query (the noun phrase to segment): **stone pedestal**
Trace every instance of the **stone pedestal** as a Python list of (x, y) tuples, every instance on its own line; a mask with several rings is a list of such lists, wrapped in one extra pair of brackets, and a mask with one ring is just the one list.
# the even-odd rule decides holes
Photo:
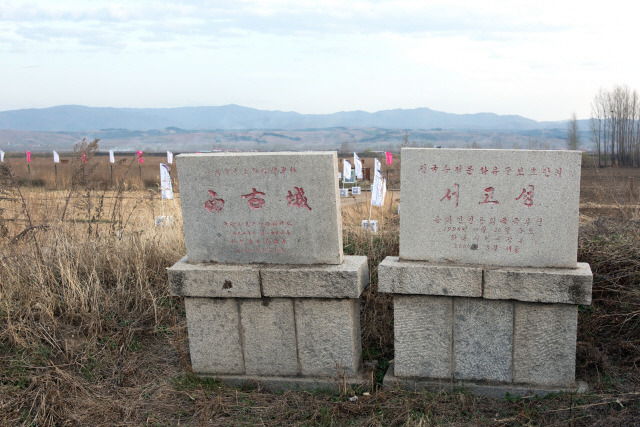
[(204, 376), (213, 376), (235, 385), (250, 381), (257, 381), (271, 388), (330, 388), (349, 382), (360, 382), (361, 348), (359, 296), (369, 283), (367, 260), (365, 256), (345, 256), (342, 265), (306, 265), (189, 263), (186, 256), (168, 270), (171, 294), (185, 297), (191, 363), (195, 373)]
[(379, 266), (379, 291), (393, 294), (394, 310), (395, 361), (384, 381), (385, 387), (397, 384), (420, 388), (448, 388), (468, 385), (473, 393), (496, 396), (508, 393), (512, 395), (541, 394), (563, 390), (581, 390), (585, 387), (575, 382), (575, 355), (577, 324), (577, 305), (591, 303), (592, 274), (588, 264), (579, 262), (576, 269), (562, 268), (493, 267), (471, 265), (451, 265), (420, 261), (404, 261), (396, 257), (387, 257)]

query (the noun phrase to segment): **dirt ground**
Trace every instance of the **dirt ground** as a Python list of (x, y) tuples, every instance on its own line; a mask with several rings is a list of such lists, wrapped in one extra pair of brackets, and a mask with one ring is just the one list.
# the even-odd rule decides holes
[(638, 215), (640, 198), (640, 168), (599, 168), (582, 168), (580, 192), (580, 208), (581, 220), (588, 219), (593, 219), (603, 216), (610, 216), (618, 218), (626, 218), (631, 215)]

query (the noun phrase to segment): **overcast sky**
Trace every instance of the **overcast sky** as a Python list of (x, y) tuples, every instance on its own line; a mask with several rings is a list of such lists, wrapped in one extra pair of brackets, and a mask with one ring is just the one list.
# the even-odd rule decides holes
[(0, 111), (68, 104), (117, 107), (168, 107), (236, 104), (260, 109), (320, 113), (355, 110), (376, 111), (389, 109), (425, 107), (452, 113), (494, 112), (500, 114), (516, 114), (537, 120), (565, 120), (575, 111), (579, 118), (589, 118), (591, 101), (599, 88), (612, 88), (616, 83), (640, 90), (640, 27), (633, 2), (476, 0), (468, 1), (251, 0), (135, 1), (0, 0)]

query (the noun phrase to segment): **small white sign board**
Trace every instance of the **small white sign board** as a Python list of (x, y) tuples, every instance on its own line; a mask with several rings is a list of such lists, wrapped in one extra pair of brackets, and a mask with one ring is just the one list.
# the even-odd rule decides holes
[(352, 195), (360, 195), (361, 193), (361, 187), (352, 187), (351, 191), (352, 193)]
[(340, 189), (340, 197), (348, 197), (349, 191), (349, 190), (345, 188), (341, 188), (343, 189)]
[(173, 216), (167, 216), (163, 215), (155, 218), (155, 225), (158, 226), (168, 226), (173, 224)]
[(362, 229), (369, 230), (375, 233), (377, 232), (377, 220), (372, 220), (370, 221), (366, 220), (362, 220)]

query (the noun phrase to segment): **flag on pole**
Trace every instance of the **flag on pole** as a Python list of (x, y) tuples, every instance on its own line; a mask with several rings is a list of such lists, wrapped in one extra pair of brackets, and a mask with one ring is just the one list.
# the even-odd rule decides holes
[(386, 158), (386, 164), (391, 166), (393, 158), (392, 153), (388, 152), (385, 152)]
[(362, 168), (362, 163), (360, 159), (354, 151), (354, 160), (355, 174), (356, 178), (361, 180), (363, 179)]
[(384, 179), (382, 173), (376, 170), (373, 184), (371, 189), (372, 193), (371, 200), (371, 204), (374, 206), (384, 206), (384, 201), (386, 193), (386, 179)]
[(114, 152), (113, 150), (109, 150), (109, 160), (111, 164), (115, 163)]
[(31, 152), (27, 150), (26, 153), (27, 158), (27, 162), (30, 163), (31, 161)]
[(5, 153), (4, 151), (0, 150), (0, 162), (4, 162), (4, 157)]
[(162, 199), (174, 199), (173, 194), (170, 173), (169, 175), (170, 167), (166, 164), (160, 163), (161, 190)]
[(374, 158), (374, 173), (381, 170), (381, 165), (380, 161), (376, 158)]
[(143, 162), (144, 161), (142, 156), (143, 152), (138, 150), (137, 153), (138, 159), (138, 163), (142, 164)]
[(172, 164), (173, 162), (173, 153), (169, 151), (167, 151), (167, 162), (168, 164)]
[(351, 172), (352, 170), (351, 165), (348, 160), (345, 159), (343, 165), (343, 177), (345, 181), (351, 177)]
[(53, 159), (54, 163), (60, 163), (60, 159), (58, 154), (54, 149), (53, 152)]

